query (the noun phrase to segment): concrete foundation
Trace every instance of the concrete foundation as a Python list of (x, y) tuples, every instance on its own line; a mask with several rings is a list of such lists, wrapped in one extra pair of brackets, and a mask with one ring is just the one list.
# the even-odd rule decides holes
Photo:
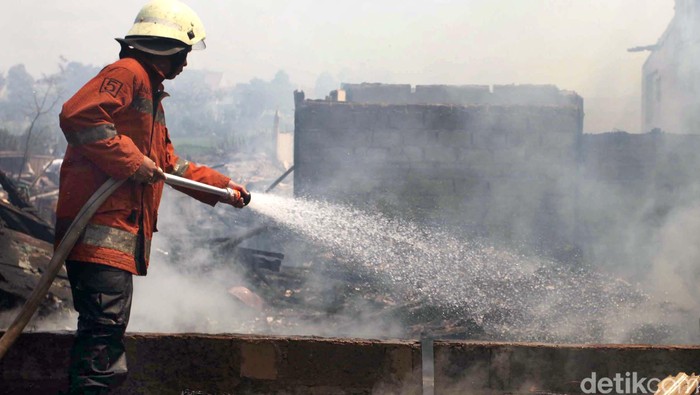
[[(411, 341), (392, 341), (239, 335), (153, 334), (129, 334), (126, 339), (130, 371), (128, 381), (113, 394), (180, 394), (184, 389), (205, 394), (394, 394), (536, 394), (653, 393), (659, 380), (680, 372), (693, 373), (699, 370), (700, 347), (692, 346), (606, 345), (571, 345), (450, 341), (434, 341), (430, 355), (434, 357), (434, 387), (423, 388), (420, 343)], [(73, 336), (67, 333), (34, 333), (23, 335), (0, 364), (0, 393), (11, 395), (55, 394), (67, 386), (67, 369)]]
[[(184, 389), (212, 394), (421, 394), (422, 376), (420, 346), (418, 342), (254, 336), (250, 335), (152, 334), (129, 334), (126, 339), (130, 373), (126, 383), (111, 393), (137, 395), (180, 394)], [(10, 395), (54, 394), (67, 386), (67, 369), (73, 335), (66, 333), (32, 333), (23, 335), (0, 363), (1, 394)]]
[(691, 373), (700, 369), (700, 347), (688, 347), (632, 345), (557, 345), (434, 341), (435, 367), (435, 394), (583, 394), (602, 393), (637, 394), (654, 393), (658, 381), (681, 372)]

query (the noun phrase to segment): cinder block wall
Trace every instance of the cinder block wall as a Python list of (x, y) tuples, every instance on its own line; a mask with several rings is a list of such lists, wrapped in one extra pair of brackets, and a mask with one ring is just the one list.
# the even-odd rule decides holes
[[(129, 334), (126, 339), (130, 373), (126, 383), (111, 393), (137, 395), (179, 394), (185, 389), (211, 394), (420, 394), (422, 390), (421, 352), (419, 341), (384, 341), (295, 337), (275, 337), (246, 335), (158, 334)], [(66, 387), (70, 348), (73, 340), (73, 334), (41, 333), (23, 334), (0, 363), (0, 393), (10, 395), (55, 394)]]
[[(582, 131), (582, 100), (577, 95), (546, 86), (501, 87), (490, 93), (479, 87), (451, 87), (439, 86), (417, 87), (413, 94), (409, 86), (387, 86), (366, 84), (358, 87), (347, 86), (349, 102), (297, 101), (295, 121), (295, 193), (348, 202), (421, 221), (460, 226), (471, 231), (510, 240), (529, 241), (538, 244), (565, 246), (573, 242), (577, 147)], [(472, 105), (450, 104), (368, 104), (355, 101), (387, 101), (391, 98), (400, 103), (425, 100), (449, 102), (466, 101), (476, 97), (489, 102), (510, 103)], [(538, 105), (525, 105), (525, 97), (537, 97)]]
[(607, 133), (582, 135), (583, 101), (578, 95), (546, 85), (460, 86), (432, 85), (420, 86), (369, 84), (344, 84), (349, 102), (296, 101), (295, 190), (298, 195), (308, 195), (343, 201), (390, 214), (445, 225), (457, 225), (469, 231), (505, 241), (527, 242), (566, 259), (581, 252), (592, 261), (640, 268), (654, 256), (655, 237), (669, 214), (693, 205), (700, 197), (700, 137), (693, 135)]

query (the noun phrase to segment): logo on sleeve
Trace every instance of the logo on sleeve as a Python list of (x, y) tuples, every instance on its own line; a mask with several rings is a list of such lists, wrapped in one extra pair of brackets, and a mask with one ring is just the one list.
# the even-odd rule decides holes
[(116, 97), (123, 85), (123, 83), (115, 79), (111, 78), (105, 78), (100, 88), (100, 93), (105, 92), (116, 98)]

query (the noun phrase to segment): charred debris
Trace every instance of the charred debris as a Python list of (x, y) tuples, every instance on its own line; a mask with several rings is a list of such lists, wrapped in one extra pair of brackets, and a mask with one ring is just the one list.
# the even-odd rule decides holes
[[(470, 339), (482, 337), (484, 331), (473, 321), (464, 319), (458, 314), (449, 314), (421, 299), (399, 300), (373, 278), (357, 271), (341, 257), (335, 255), (332, 251), (310, 248), (307, 241), (298, 239), (245, 211), (237, 212), (234, 220), (224, 215), (224, 209), (214, 214), (196, 203), (194, 218), (187, 218), (193, 227), (208, 228), (212, 222), (218, 222), (218, 229), (226, 229), (225, 236), (218, 231), (203, 232), (203, 238), (194, 241), (198, 246), (206, 246), (213, 258), (207, 266), (196, 268), (196, 276), (206, 276), (219, 270), (231, 271), (244, 280), (241, 284), (231, 284), (224, 294), (246, 312), (247, 322), (232, 330), (256, 333), (383, 337), (374, 327), (366, 332), (358, 328), (358, 319), (386, 324), (384, 336), (420, 338), (428, 334), (432, 337)], [(43, 163), (41, 172), (26, 171), (18, 181), (10, 166), (0, 169), (0, 324), (6, 327), (31, 293), (51, 258), (53, 250), (53, 212), (57, 198), (59, 160), (50, 158)], [(281, 177), (291, 173), (290, 168), (270, 159), (264, 154), (252, 154), (247, 156), (236, 155), (220, 166), (239, 174), (252, 191), (265, 191), (274, 186), (275, 193), (291, 196), (292, 177)], [(67, 329), (46, 323), (50, 321), (73, 322), (59, 319), (73, 315), (71, 294), (66, 272), (62, 269), (29, 329)], [(168, 237), (169, 250), (155, 249), (152, 254), (175, 265), (181, 265), (186, 273), (191, 233), (160, 230), (158, 237)], [(205, 157), (195, 159), (205, 163), (219, 159)], [(189, 199), (176, 200), (175, 204), (189, 204)], [(291, 257), (286, 257), (284, 251), (291, 251)], [(303, 255), (294, 253), (303, 249)]]
[[(282, 251), (301, 241), (247, 213), (243, 209), (234, 222), (229, 218), (216, 218), (227, 234), (209, 233), (195, 243), (209, 249), (213, 258), (208, 266), (196, 268), (200, 277), (217, 270), (231, 270), (244, 280), (242, 284), (231, 284), (224, 294), (248, 314), (249, 321), (237, 329), (256, 333), (307, 334), (307, 328), (323, 326), (329, 332), (315, 334), (358, 336), (356, 318), (405, 323), (405, 329), (387, 328), (387, 336), (419, 337), (427, 331), (444, 337), (475, 338), (482, 332), (474, 322), (463, 322), (457, 317), (446, 324), (444, 313), (418, 300), (399, 301), (369, 277), (353, 271), (347, 263), (329, 251), (304, 252), (304, 262), (287, 259)], [(33, 158), (29, 163), (39, 163), (41, 170), (37, 173), (28, 165), (18, 180), (10, 161), (0, 168), (0, 309), (0, 325), (7, 326), (34, 289), (52, 256), (54, 239), (53, 214), (58, 196), (58, 174), (60, 159), (47, 157), (37, 161)], [(253, 154), (246, 156), (238, 155), (219, 165), (239, 174), (252, 191), (269, 191), (273, 188), (277, 194), (291, 195), (292, 168), (270, 159), (264, 154)], [(73, 315), (70, 288), (66, 272), (62, 269), (29, 329), (66, 329), (45, 323), (49, 321), (68, 322), (59, 318)], [(152, 254), (187, 269), (188, 251), (186, 247), (191, 234), (172, 231), (155, 236), (170, 238), (170, 251), (156, 249)], [(198, 206), (195, 218), (188, 218), (196, 227), (212, 221), (213, 214)], [(220, 162), (220, 158), (195, 158), (204, 163)]]
[[(232, 273), (240, 282), (225, 284), (220, 295), (237, 307), (231, 314), (240, 316), (239, 326), (222, 331), (266, 334), (339, 336), (346, 337), (510, 340), (513, 333), (501, 336), (486, 329), (494, 323), (508, 325), (517, 323), (520, 318), (517, 306), (496, 304), (478, 323), (466, 312), (437, 305), (418, 292), (407, 298), (398, 296), (377, 278), (360, 270), (345, 257), (317, 246), (300, 236), (276, 227), (248, 210), (232, 212), (225, 207), (209, 208), (170, 190), (165, 190), (166, 212), (161, 207), (161, 220), (172, 216), (173, 211), (184, 214), (160, 226), (156, 238), (168, 241), (153, 249), (151, 259), (154, 264), (168, 263), (186, 275), (201, 278), (213, 277), (222, 272)], [(0, 210), (0, 325), (7, 325), (32, 291), (51, 257), (53, 246), (52, 211), (40, 208), (55, 205), (57, 184), (50, 174), (26, 175), (19, 181), (10, 173), (1, 172), (2, 187)], [(253, 193), (266, 191), (274, 183), (276, 194), (292, 196), (292, 177), (278, 179), (290, 170), (264, 153), (231, 156), (220, 166), (223, 172), (239, 175)], [(54, 283), (31, 328), (38, 330), (67, 328), (41, 324), (47, 322), (74, 322), (54, 319), (73, 315), (69, 283), (64, 269)], [(207, 263), (193, 268), (190, 264), (193, 246), (208, 253)], [(666, 335), (655, 326), (636, 340), (653, 342)], [(192, 158), (204, 163), (221, 163), (220, 157)], [(561, 279), (554, 276), (545, 280), (556, 286)], [(495, 289), (504, 285), (495, 282), (489, 286)], [(639, 295), (627, 295), (633, 300)], [(204, 319), (216, 320), (214, 316)], [(216, 304), (216, 300), (206, 302)]]

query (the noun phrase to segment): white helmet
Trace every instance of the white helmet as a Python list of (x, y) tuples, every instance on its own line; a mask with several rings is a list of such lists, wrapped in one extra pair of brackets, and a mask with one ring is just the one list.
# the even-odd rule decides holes
[(204, 41), (206, 34), (201, 20), (191, 8), (177, 0), (154, 0), (144, 5), (138, 14), (132, 27), (127, 34), (124, 39), (117, 39), (120, 43), (128, 45), (142, 51), (158, 55), (171, 55), (184, 50), (195, 49), (204, 49), (206, 46)]

